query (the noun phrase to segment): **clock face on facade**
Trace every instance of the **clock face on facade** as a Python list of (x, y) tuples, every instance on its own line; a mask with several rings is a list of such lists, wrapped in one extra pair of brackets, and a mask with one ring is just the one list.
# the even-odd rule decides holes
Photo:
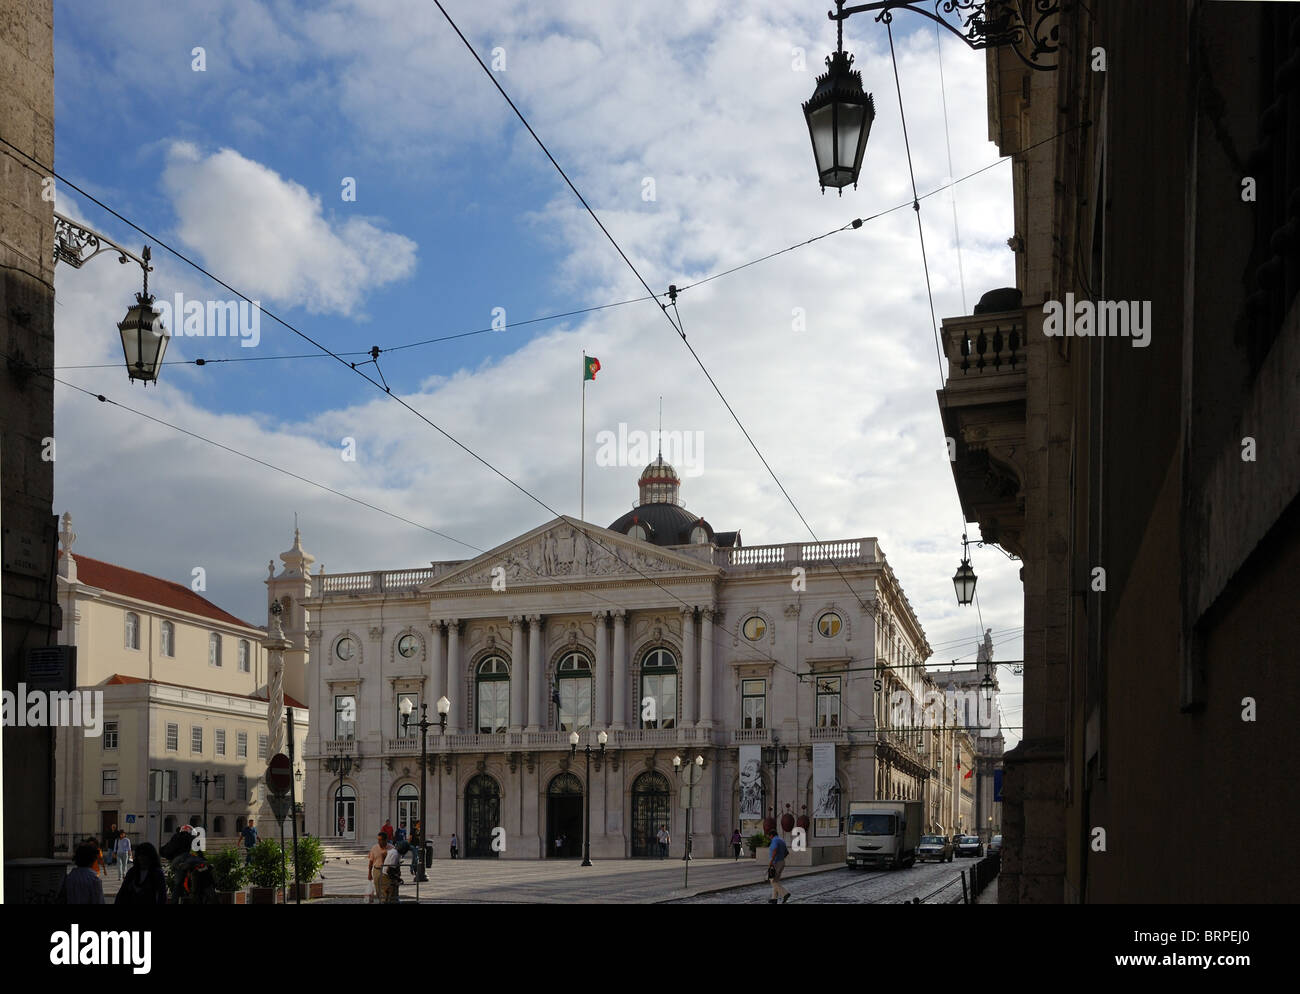
[(836, 614), (832, 612), (827, 612), (820, 617), (818, 621), (818, 629), (821, 635), (828, 638), (833, 637), (839, 634), (842, 623), (840, 617)]
[(744, 624), (743, 629), (743, 633), (746, 638), (751, 641), (756, 641), (762, 638), (766, 630), (766, 625), (762, 618), (755, 616), (747, 619)]
[(402, 656), (409, 658), (417, 653), (419, 646), (418, 638), (411, 634), (407, 634), (400, 638), (397, 645), (398, 651)]
[(336, 654), (339, 659), (345, 661), (349, 661), (355, 655), (356, 647), (355, 640), (350, 637), (345, 637), (340, 639), (336, 646)]

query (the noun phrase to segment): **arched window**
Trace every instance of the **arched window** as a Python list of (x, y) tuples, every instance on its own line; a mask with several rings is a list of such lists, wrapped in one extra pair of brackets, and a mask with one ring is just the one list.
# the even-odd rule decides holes
[(506, 731), (509, 725), (510, 688), (509, 683), (510, 673), (509, 664), (501, 656), (489, 656), (480, 663), (476, 672), (477, 728), (478, 733), (493, 733)]
[(250, 643), (246, 640), (240, 639), (238, 647), (238, 666), (239, 672), (247, 673), (251, 671), (251, 658)]
[(643, 728), (674, 728), (677, 703), (677, 662), (672, 652), (661, 647), (649, 651), (642, 660), (641, 693), (639, 705)]
[(126, 648), (139, 650), (140, 645), (139, 639), (140, 629), (140, 620), (138, 615), (133, 612), (126, 612), (125, 617), (125, 644)]
[(166, 657), (175, 657), (175, 631), (173, 623), (169, 621), (163, 621), (160, 626), (160, 650), (162, 655)]
[(220, 667), (222, 664), (222, 640), (220, 635), (216, 633), (210, 633), (209, 640), (209, 666)]
[(574, 652), (562, 658), (557, 668), (557, 683), (560, 701), (559, 708), (559, 730), (567, 732), (591, 727), (592, 677), (590, 661), (584, 654)]

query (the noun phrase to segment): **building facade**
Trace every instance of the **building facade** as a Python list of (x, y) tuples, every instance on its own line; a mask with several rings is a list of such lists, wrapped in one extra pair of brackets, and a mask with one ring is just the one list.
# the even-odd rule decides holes
[(1300, 175), (1294, 137), (1300, 133), (1300, 10), (1293, 4), (1220, 4), (1202, 0), (1096, 1), (1050, 12), (1056, 72), (1034, 72), (1010, 49), (988, 49), (989, 136), (1012, 162), (1017, 287), (987, 293), (973, 314), (943, 321), (949, 375), (938, 405), (955, 454), (952, 472), (967, 520), (1024, 562), (1024, 721), (1022, 741), (1006, 755), (1001, 902), (1133, 902), (1207, 903), (1290, 901), (1300, 883), (1294, 859), (1251, 870), (1234, 861), (1206, 860), (1195, 831), (1209, 805), (1228, 814), (1236, 838), (1253, 839), (1296, 819), (1300, 803), (1279, 762), (1289, 742), (1300, 620), (1289, 601), (1300, 559), (1300, 393), (1295, 384), (1300, 362)]
[[(677, 474), (659, 458), (640, 476), (640, 503), (606, 529), (561, 516), (472, 559), (383, 572), (310, 575), (311, 556), (300, 552), (267, 586), (286, 611), (286, 637), (310, 658), (309, 705), (316, 716), (308, 743), (308, 824), (333, 825), (335, 835), (366, 840), (387, 819), (407, 827), (419, 816), (421, 745), (418, 732), (400, 719), (403, 699), (428, 715), (427, 832), (445, 856), (453, 832), (467, 856), (522, 858), (578, 855), (589, 791), (592, 856), (615, 858), (653, 855), (655, 834), (667, 826), (675, 854), (682, 855), (687, 814), (674, 758), (705, 760), (690, 816), (695, 853), (722, 854), (737, 826), (746, 834), (762, 828), (762, 812), (788, 812), (806, 832), (805, 861), (844, 858), (839, 811), (852, 799), (923, 796), (929, 772), (921, 730), (892, 726), (886, 711), (890, 691), (922, 697), (929, 645), (901, 588), (875, 539), (743, 547), (736, 532), (720, 532), (681, 505)], [(445, 732), (437, 726), (436, 701), (450, 701)], [(610, 737), (602, 756), (593, 737), (602, 730)], [(589, 782), (583, 750), (594, 749)], [(575, 730), (581, 739), (576, 755), (568, 739)]]
[[(74, 848), (77, 839), (105, 833), (114, 823), (136, 842), (166, 840), (181, 823), (203, 824), (205, 791), (208, 835), (214, 839), (233, 838), (253, 816), (267, 833), (275, 823), (262, 784), (275, 730), (268, 722), (271, 659), (262, 644), (267, 633), (231, 615), (186, 586), (75, 553), (70, 514), (64, 514), (60, 535), (63, 547), (59, 562), (58, 590), (65, 623), (59, 643), (77, 647), (78, 691), (102, 696), (98, 735), (83, 726), (57, 729), (55, 788), (55, 851)], [(307, 728), (302, 671), (284, 674), (284, 704), (295, 709), (299, 770)], [(166, 773), (163, 800), (151, 798), (150, 770)]]

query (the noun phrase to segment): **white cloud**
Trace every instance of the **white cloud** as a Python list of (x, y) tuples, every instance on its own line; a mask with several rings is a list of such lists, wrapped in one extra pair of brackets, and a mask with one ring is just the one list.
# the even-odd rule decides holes
[(282, 306), (300, 306), (312, 313), (354, 314), (368, 291), (408, 277), (415, 269), (417, 243), (403, 235), (383, 230), (370, 220), (354, 217), (336, 223), (324, 215), (321, 200), (299, 184), (228, 148), (205, 157), (192, 143), (176, 142), (169, 147), (162, 183), (173, 201), (180, 239), (201, 253), (205, 265), (250, 297)]

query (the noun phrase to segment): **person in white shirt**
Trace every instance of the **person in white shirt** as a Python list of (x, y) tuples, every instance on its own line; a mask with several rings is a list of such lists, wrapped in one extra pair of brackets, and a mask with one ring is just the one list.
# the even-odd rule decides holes
[(398, 887), (401, 881), (400, 856), (395, 846), (389, 846), (386, 852), (383, 868), (383, 874), (384, 878), (381, 884), (381, 891), (384, 895), (382, 903), (398, 903)]

